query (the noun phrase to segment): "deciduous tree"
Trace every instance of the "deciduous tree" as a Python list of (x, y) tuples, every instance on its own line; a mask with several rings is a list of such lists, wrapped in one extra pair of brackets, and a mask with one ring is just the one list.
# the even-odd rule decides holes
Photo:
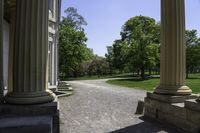
[(154, 66), (156, 66), (156, 62), (159, 57), (158, 50), (159, 52), (159, 41), (160, 43), (159, 34), (159, 26), (153, 18), (151, 18), (144, 16), (135, 16), (137, 17), (130, 18), (124, 25), (122, 29), (121, 35), (122, 37), (122, 41), (127, 43), (129, 51), (129, 58), (128, 56), (129, 61), (128, 61), (130, 65), (134, 67), (135, 69), (139, 68), (141, 73), (141, 78), (144, 79), (145, 79), (145, 69), (150, 68)]
[(73, 8), (74, 7), (70, 7), (64, 11), (66, 16), (64, 16), (62, 17), (62, 21), (60, 22), (59, 39), (59, 62), (60, 72), (68, 75), (69, 76), (78, 76), (78, 74), (81, 63), (92, 58), (93, 54), (92, 50), (87, 48), (86, 43), (87, 39), (83, 26), (87, 25), (87, 23), (84, 19), (79, 13), (78, 15), (77, 9)]

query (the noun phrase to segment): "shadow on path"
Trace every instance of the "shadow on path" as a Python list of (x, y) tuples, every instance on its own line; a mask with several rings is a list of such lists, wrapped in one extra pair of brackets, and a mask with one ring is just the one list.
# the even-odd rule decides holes
[[(142, 120), (144, 121), (142, 122), (141, 123), (130, 126), (114, 131), (110, 132), (111, 133), (159, 133), (163, 132), (174, 133), (181, 133), (181, 132), (174, 128), (164, 125), (163, 125), (160, 123), (153, 120), (151, 120), (143, 116), (144, 117), (140, 117), (141, 121)], [(155, 126), (156, 125), (158, 126)]]

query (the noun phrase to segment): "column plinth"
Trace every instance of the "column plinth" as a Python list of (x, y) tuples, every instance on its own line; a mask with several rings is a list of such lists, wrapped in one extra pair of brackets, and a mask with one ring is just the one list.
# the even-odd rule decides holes
[(160, 84), (154, 91), (154, 92), (159, 94), (178, 95), (188, 95), (192, 93), (191, 89), (185, 85), (186, 71), (186, 57), (185, 53), (186, 49), (185, 34), (185, 9), (184, 0), (161, 0), (161, 64), (160, 69), (161, 67), (160, 80)]
[(5, 101), (12, 104), (36, 104), (50, 102), (54, 100), (55, 95), (51, 91), (47, 90), (48, 76), (47, 70), (48, 64), (48, 9), (48, 0), (17, 0), (16, 3), (15, 32), (14, 34), (13, 59), (12, 63), (9, 65), (12, 65), (12, 75), (9, 79), (12, 84), (9, 89), (10, 90), (6, 96)]
[(154, 91), (156, 93), (161, 94), (176, 95), (190, 95), (192, 93), (191, 89), (187, 86), (169, 86), (165, 85), (167, 86), (163, 85), (159, 85)]

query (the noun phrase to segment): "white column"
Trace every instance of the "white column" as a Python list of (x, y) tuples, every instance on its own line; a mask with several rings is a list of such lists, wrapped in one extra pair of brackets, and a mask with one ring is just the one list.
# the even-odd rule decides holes
[(13, 63), (9, 65), (13, 65), (13, 87), (11, 92), (6, 95), (5, 99), (7, 103), (18, 104), (34, 104), (50, 102), (54, 100), (54, 95), (51, 91), (47, 90), (48, 76), (47, 72), (48, 62), (47, 64), (48, 54), (48, 0), (16, 0), (16, 17), (14, 41), (14, 46), (13, 50), (14, 54)]
[(191, 94), (192, 91), (189, 87), (185, 86), (186, 70), (186, 57), (185, 53), (186, 49), (185, 36), (185, 9), (184, 0), (161, 0), (161, 67), (161, 71), (160, 86), (155, 89), (155, 93), (163, 94), (176, 95), (186, 95)]
[[(54, 80), (56, 87), (58, 85), (57, 81), (58, 83), (58, 53), (59, 55), (58, 50), (59, 50), (58, 47), (58, 39), (56, 39), (55, 48), (55, 69), (54, 70), (55, 72), (54, 75), (55, 73)], [(55, 35), (58, 36), (58, 33)], [(58, 19), (58, 21), (59, 21), (59, 20)]]
[(4, 102), (3, 101), (4, 92), (3, 87), (4, 89), (3, 80), (3, 11), (4, 3), (3, 5), (4, 1), (2, 0), (0, 0), (0, 103)]

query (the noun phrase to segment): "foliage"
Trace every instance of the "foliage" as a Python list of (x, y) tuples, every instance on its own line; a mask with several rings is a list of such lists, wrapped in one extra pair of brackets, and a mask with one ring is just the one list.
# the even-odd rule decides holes
[[(159, 70), (160, 58), (159, 60), (160, 48), (160, 24), (158, 23), (152, 18), (144, 16), (138, 16), (130, 18), (122, 27), (121, 35), (121, 39), (115, 40), (111, 46), (107, 46), (107, 54), (105, 54), (105, 58), (94, 55), (92, 49), (87, 48), (86, 41), (87, 43), (87, 39), (84, 28), (87, 24), (84, 18), (79, 14), (75, 8), (70, 7), (65, 10), (65, 15), (60, 23), (59, 38), (60, 45), (59, 50), (59, 61), (60, 73), (68, 76), (69, 77), (78, 77), (88, 75), (90, 76), (97, 75), (98, 77), (106, 75), (111, 75), (117, 72), (121, 73), (125, 72), (138, 73), (142, 79), (145, 79), (145, 70), (149, 70), (149, 74), (151, 74), (151, 70)], [(200, 40), (197, 36), (197, 30), (186, 30), (186, 43), (187, 49), (186, 53), (187, 65), (186, 64), (187, 75), (188, 77), (189, 72), (199, 71), (200, 65)]]
[(62, 17), (63, 19), (64, 22), (65, 20), (65, 24), (70, 27), (73, 27), (76, 31), (80, 31), (84, 30), (82, 26), (88, 25), (87, 24), (87, 23), (83, 17), (83, 15), (82, 17), (79, 13), (78, 15), (77, 9), (73, 7), (70, 7), (68, 8), (64, 11), (66, 15), (66, 17)]
[(160, 25), (156, 23), (154, 19), (144, 16), (138, 16), (131, 18), (123, 25), (121, 35), (121, 39), (119, 40), (114, 41), (113, 45), (112, 46), (112, 54), (108, 50), (107, 57), (113, 56), (112, 57), (113, 66), (117, 69), (118, 69), (122, 72), (126, 68), (132, 72), (140, 70), (142, 79), (145, 79), (145, 69), (150, 69), (154, 67), (157, 67), (159, 63), (159, 57), (160, 29)]
[(127, 41), (128, 46), (130, 50), (129, 54), (130, 64), (132, 66), (136, 66), (133, 68), (139, 68), (141, 72), (141, 78), (144, 79), (145, 79), (145, 70), (146, 68), (150, 68), (156, 66), (156, 60), (158, 57), (158, 48), (159, 48), (158, 44), (155, 43), (160, 41), (155, 39), (158, 31), (156, 30), (158, 29), (155, 20), (151, 18), (143, 16), (137, 16), (130, 19), (124, 24), (123, 29), (121, 33), (122, 37), (122, 40)]
[(106, 60), (108, 63), (109, 70), (109, 74), (112, 75), (113, 73), (114, 63), (113, 65), (114, 58), (112, 57), (114, 57), (113, 53), (114, 55), (113, 51), (113, 47), (111, 46), (107, 46), (107, 52), (109, 53), (105, 54)]
[(59, 52), (59, 59), (60, 73), (62, 73), (69, 76), (78, 76), (80, 65), (84, 62), (91, 59), (93, 57), (93, 53), (92, 50), (86, 47), (86, 43), (87, 39), (83, 26), (87, 24), (83, 17), (82, 16), (78, 14), (77, 9), (73, 8), (74, 7), (69, 7), (69, 8), (65, 10), (66, 17), (62, 17), (62, 22), (61, 20), (59, 34), (60, 34), (59, 39), (59, 45), (60, 43)]
[(199, 68), (200, 64), (200, 40), (197, 36), (197, 30), (186, 30), (186, 48), (187, 46), (186, 53), (186, 65), (187, 79), (188, 77), (189, 71), (194, 71), (194, 70)]
[(88, 70), (87, 73), (89, 76), (96, 75), (99, 77), (105, 75), (107, 75), (109, 72), (109, 64), (106, 60), (105, 58), (101, 57), (100, 57), (96, 55), (91, 61), (88, 66)]

